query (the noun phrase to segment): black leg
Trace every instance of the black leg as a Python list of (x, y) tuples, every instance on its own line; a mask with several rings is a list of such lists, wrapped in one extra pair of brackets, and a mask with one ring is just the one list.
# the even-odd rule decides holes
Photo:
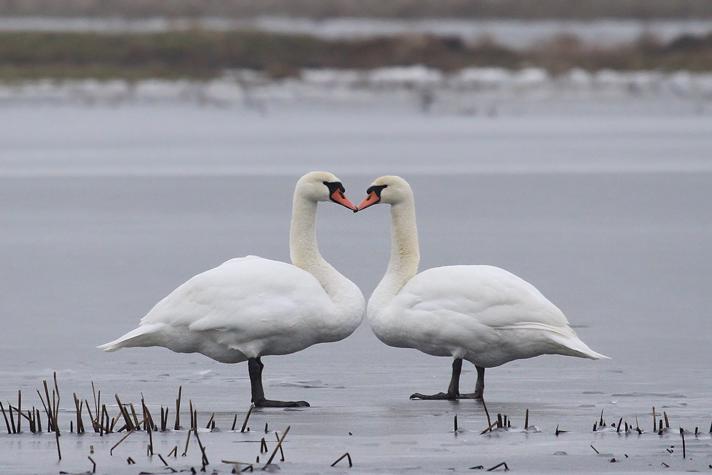
[(264, 391), (262, 383), (262, 371), (264, 366), (259, 357), (257, 358), (252, 358), (248, 360), (248, 367), (251, 383), (252, 403), (257, 407), (309, 407), (309, 403), (305, 401), (279, 401), (269, 400), (264, 397)]
[(485, 369), (484, 367), (476, 366), (478, 376), (477, 379), (475, 391), (474, 396), (475, 399), (483, 399), (484, 387), (485, 386), (484, 381)]
[(440, 393), (430, 395), (426, 395), (419, 393), (415, 393), (410, 396), (410, 399), (431, 400), (455, 400), (459, 398), (459, 383), (462, 365), (462, 359), (456, 358), (453, 362), (451, 379), (447, 393), (440, 392)]

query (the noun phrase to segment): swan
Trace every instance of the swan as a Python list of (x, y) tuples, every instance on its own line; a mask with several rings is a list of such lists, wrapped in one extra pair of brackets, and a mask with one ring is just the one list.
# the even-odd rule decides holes
[[(413, 348), (434, 356), (448, 356), (454, 358), (448, 391), (430, 395), (414, 393), (410, 399), (483, 399), (485, 368), (495, 367), (516, 359), (529, 358), (545, 354), (556, 354), (594, 359), (609, 358), (592, 350), (577, 337), (564, 314), (532, 285), (508, 271), (488, 265), (458, 265), (433, 268), (418, 273), (419, 249), (413, 192), (406, 180), (396, 176), (384, 176), (375, 180), (358, 207), (360, 211), (378, 203), (391, 204), (391, 254), (386, 273), (368, 301), (367, 319), (375, 335), (388, 346), (404, 348)], [(474, 394), (461, 394), (458, 390), (463, 359), (473, 363), (478, 371)]]
[(327, 172), (310, 172), (299, 179), (294, 190), (290, 237), (291, 264), (254, 256), (235, 258), (191, 278), (160, 301), (142, 318), (138, 327), (115, 340), (97, 347), (106, 351), (114, 351), (122, 348), (159, 346), (181, 353), (199, 353), (223, 363), (237, 363), (247, 360), (251, 386), (251, 398), (255, 407), (309, 407), (307, 401), (278, 401), (265, 399), (262, 381), (262, 356), (291, 354), (318, 343), (333, 342), (346, 338), (359, 326), (365, 312), (365, 300), (359, 288), (328, 263), (319, 252), (316, 235), (316, 214), (318, 202), (331, 200), (356, 212), (356, 208), (344, 195), (344, 187), (336, 176)]

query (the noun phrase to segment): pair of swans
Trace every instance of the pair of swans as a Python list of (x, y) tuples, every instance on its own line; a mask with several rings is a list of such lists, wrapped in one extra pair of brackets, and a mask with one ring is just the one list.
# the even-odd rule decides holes
[[(232, 259), (215, 268), (194, 276), (156, 304), (135, 329), (116, 340), (98, 347), (108, 352), (127, 347), (161, 346), (180, 353), (198, 352), (223, 363), (248, 362), (252, 403), (258, 407), (309, 407), (307, 401), (276, 401), (265, 398), (262, 380), (262, 356), (294, 353), (315, 344), (345, 339), (359, 326), (365, 311), (375, 335), (389, 346), (418, 349), (430, 355), (454, 357), (451, 382), (447, 391), (432, 395), (412, 394), (413, 399), (443, 399), (482, 398), (484, 389), (484, 370), (517, 359), (547, 354), (557, 354), (595, 359), (607, 358), (592, 350), (576, 336), (563, 313), (529, 283), (500, 268), (480, 265), (449, 266), (430, 269), (418, 274), (419, 250), (413, 193), (407, 182), (400, 177), (386, 176), (376, 179), (358, 208), (346, 198), (340, 180), (330, 172), (310, 172), (296, 183), (290, 231), (290, 264), (253, 256)], [(318, 202), (331, 201), (357, 212), (378, 203), (390, 204), (392, 220), (392, 251), (386, 273), (366, 306), (361, 290), (325, 260), (319, 252), (316, 235), (316, 214)], [(461, 394), (458, 390), (463, 359), (473, 363), (478, 374), (474, 394)]]

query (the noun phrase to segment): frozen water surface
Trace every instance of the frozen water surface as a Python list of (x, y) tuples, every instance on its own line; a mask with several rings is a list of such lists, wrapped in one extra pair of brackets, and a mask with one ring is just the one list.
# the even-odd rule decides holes
[[(542, 113), (496, 117), (426, 116), (401, 108), (347, 110), (293, 107), (261, 115), (235, 108), (221, 109), (174, 105), (99, 107), (8, 106), (0, 109), (0, 283), (3, 338), (0, 343), (0, 400), (15, 401), (17, 388), (23, 390), (23, 406), (40, 403), (34, 391), (56, 369), (62, 394), (63, 423), (69, 425), (73, 391), (91, 401), (91, 379), (102, 391), (104, 401), (111, 404), (114, 392), (135, 404), (143, 393), (155, 416), (160, 404), (173, 406), (179, 384), (183, 387), (183, 408), (192, 399), (203, 427), (213, 411), (219, 432), (200, 434), (213, 470), (230, 472), (220, 459), (255, 462), (265, 423), (281, 432), (290, 425), (280, 468), (286, 473), (346, 472), (345, 460), (332, 470), (328, 465), (348, 450), (357, 473), (477, 473), (473, 466), (491, 467), (505, 460), (513, 472), (627, 472), (707, 470), (712, 461), (712, 379), (709, 367), (712, 200), (712, 121), (706, 116), (682, 112)], [(407, 400), (410, 393), (445, 390), (451, 361), (382, 345), (365, 325), (343, 342), (315, 346), (295, 355), (265, 358), (266, 388), (270, 397), (307, 399), (313, 407), (302, 410), (255, 410), (248, 434), (229, 432), (235, 411), (241, 423), (250, 400), (246, 365), (222, 365), (199, 355), (180, 355), (158, 348), (102, 353), (94, 347), (129, 331), (156, 301), (186, 279), (233, 256), (252, 254), (285, 260), (292, 185), (304, 171), (330, 169), (342, 178), (352, 200), (359, 200), (374, 176), (394, 172), (407, 177), (415, 188), (424, 268), (455, 263), (488, 263), (503, 267), (531, 281), (566, 313), (584, 341), (613, 360), (593, 361), (553, 356), (515, 362), (488, 371), (486, 395), (490, 414), (504, 413), (521, 429), (526, 408), (539, 432), (515, 430), (479, 435), (487, 423), (481, 403)], [(134, 433), (109, 456), (109, 449), (122, 435), (62, 435), (63, 462), (57, 463), (53, 434), (0, 435), (0, 464), (3, 473), (81, 472), (91, 467), (87, 457), (93, 445), (99, 473), (134, 473), (160, 470), (160, 460), (146, 456), (147, 434)], [(381, 277), (389, 251), (387, 207), (377, 207), (356, 215), (327, 204), (320, 207), (320, 241), (324, 255), (369, 294)], [(607, 423), (639, 419), (644, 435), (590, 431), (602, 409)], [(176, 444), (182, 453), (186, 432), (154, 434), (156, 450), (164, 455)], [(672, 430), (662, 436), (651, 434), (651, 406), (668, 413)], [(200, 465), (198, 448), (193, 440), (187, 456), (169, 460), (178, 470)], [(703, 434), (686, 436), (688, 459), (683, 461), (678, 427)], [(467, 365), (462, 389), (474, 386), (475, 372)], [(453, 434), (453, 415), (463, 431)], [(266, 439), (272, 451), (274, 433)]]

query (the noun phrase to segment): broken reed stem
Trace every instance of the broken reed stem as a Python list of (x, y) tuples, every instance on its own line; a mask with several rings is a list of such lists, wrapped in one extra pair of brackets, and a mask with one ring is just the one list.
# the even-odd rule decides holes
[(95, 412), (98, 416), (99, 413), (99, 402), (97, 398), (97, 395), (93, 381), (92, 379), (91, 383), (93, 398), (94, 402)]
[(198, 432), (197, 427), (193, 430), (193, 432), (197, 441), (202, 454), (202, 462), (203, 468), (208, 465), (209, 465), (209, 462), (206, 454), (205, 449), (200, 439)]
[(277, 451), (281, 448), (282, 444), (286, 437), (291, 427), (292, 426), (287, 426), (287, 427), (284, 432), (280, 438), (278, 438), (277, 444), (267, 462), (263, 467), (263, 470), (272, 463), (273, 460), (276, 455)]
[(61, 462), (62, 458), (60, 443), (59, 439), (60, 435), (59, 430), (54, 430), (56, 442), (57, 447), (58, 457)]
[[(235, 429), (236, 424), (237, 420), (237, 413), (235, 413), (234, 418), (232, 424), (231, 430), (234, 431)], [(712, 429), (711, 427), (711, 431), (712, 433)]]
[(110, 451), (110, 455), (113, 455), (113, 450), (117, 447), (133, 433), (135, 431), (128, 431), (115, 445), (111, 447)]
[(668, 428), (670, 427), (668, 417), (666, 412), (665, 411), (663, 412), (665, 423), (665, 427)]
[(17, 433), (17, 432), (14, 419), (13, 406), (11, 405), (9, 405), (9, 416), (12, 433), (13, 434)]
[[(59, 426), (59, 407), (61, 399), (59, 388), (58, 389), (57, 374), (54, 370), (53, 375), (54, 389), (52, 394), (53, 396), (53, 405), (54, 409), (53, 414), (53, 419), (56, 433), (60, 431)], [(56, 401), (55, 398), (55, 392), (56, 394)]]
[(115, 394), (115, 398), (119, 407), (119, 410), (124, 419), (125, 425), (127, 430), (132, 431), (134, 430), (133, 422), (132, 422), (127, 410), (123, 405), (120, 400), (118, 394)]
[[(105, 404), (102, 404), (102, 432), (106, 433), (110, 433), (113, 431), (113, 427), (115, 422), (115, 418), (110, 418)], [(104, 423), (105, 420), (105, 425)]]
[(492, 423), (482, 431), (481, 431), (480, 435), (482, 435), (488, 432), (491, 432), (492, 428), (498, 423), (496, 421)]
[(208, 422), (206, 426), (207, 429), (211, 429), (211, 425), (213, 422), (215, 413), (212, 413), (210, 418), (209, 418)]
[(529, 418), (529, 410), (527, 407), (525, 414), (525, 418), (524, 429), (527, 430), (528, 430)]
[(252, 411), (254, 407), (254, 404), (252, 404), (248, 410), (244, 421), (241, 428), (240, 432), (243, 433), (244, 433)]
[(148, 433), (149, 441), (148, 451), (150, 456), (154, 455), (152, 433), (152, 428), (149, 423), (149, 425), (147, 429), (146, 429)]
[(18, 399), (17, 412), (18, 412), (16, 428), (16, 432), (19, 433), (21, 432), (21, 428), (22, 404), (22, 399), (21, 390), (18, 390)]
[(48, 420), (48, 431), (54, 430), (53, 414), (52, 413), (53, 409), (50, 405), (50, 401), (48, 387), (46, 380), (43, 380), (44, 392), (45, 390), (46, 404), (42, 398), (41, 394), (37, 391), (43, 404)]
[(509, 471), (509, 469), (506, 463), (507, 462), (502, 462), (486, 470), (489, 472), (493, 471), (502, 466), (504, 466), (505, 470), (505, 471)]
[(657, 423), (655, 407), (654, 405), (652, 408), (653, 432), (656, 432), (657, 430)]
[(137, 417), (137, 414), (134, 407), (133, 403), (129, 403), (129, 406), (131, 410), (131, 414), (133, 418), (133, 423), (136, 430), (140, 430), (141, 429), (139, 421)]
[(684, 460), (686, 457), (686, 445), (684, 433), (684, 429), (680, 427), (679, 431), (682, 439), (683, 457)]
[(591, 443), (590, 447), (594, 450), (596, 454), (600, 455), (600, 453)]
[[(283, 453), (283, 448), (280, 444), (279, 448), (280, 454), (280, 458), (283, 463), (285, 460), (284, 451)], [(279, 441), (279, 436), (275, 431), (275, 436), (277, 441)]]
[(454, 415), (453, 425), (454, 429), (454, 432), (457, 433), (458, 429), (458, 419), (457, 415)]
[(75, 404), (76, 418), (76, 425), (77, 433), (80, 434), (84, 432), (82, 417), (81, 415), (83, 406), (83, 401), (81, 401), (77, 398), (76, 393), (73, 393), (73, 399)]
[(96, 473), (96, 463), (91, 456), (88, 456), (89, 461), (92, 463), (92, 472), (90, 473)]
[[(88, 402), (88, 401), (85, 400), (87, 411), (95, 433), (100, 433), (100, 435), (104, 435), (103, 434), (99, 427), (97, 419), (95, 419), (93, 414), (92, 413), (91, 408)], [(99, 413), (97, 413), (95, 417), (99, 418)]]
[(189, 430), (193, 430), (195, 427), (194, 408), (193, 410), (192, 400), (189, 400), (189, 407), (190, 421), (190, 425)]
[(173, 453), (174, 458), (177, 457), (177, 452), (178, 446), (176, 445), (168, 454), (169, 458)]
[(175, 419), (174, 430), (180, 430), (180, 409), (182, 394), (182, 386), (179, 386), (178, 396), (176, 400), (176, 415)]
[(187, 456), (187, 453), (189, 445), (191, 430), (187, 431), (187, 435), (186, 440), (184, 452), (183, 451), (182, 456)]
[(34, 418), (34, 406), (31, 412), (29, 410), (27, 411), (29, 418), (29, 424), (31, 433), (36, 433)]
[(492, 427), (493, 427), (489, 413), (485, 402), (484, 398), (482, 398), (481, 401), (484, 408), (488, 423), (488, 427), (491, 432)]
[(2, 402), (0, 402), (0, 412), (1, 410), (5, 421), (5, 422), (8, 434), (12, 434), (11, 430), (6, 413), (3, 404), (2, 406)]
[(339, 462), (345, 458), (347, 458), (348, 463), (350, 468), (353, 466), (352, 461), (350, 454), (347, 451), (330, 465), (332, 467), (336, 466)]
[[(118, 416), (116, 417), (112, 417), (111, 420), (111, 424), (110, 424), (108, 432), (113, 432), (114, 430), (115, 425), (118, 420)], [(108, 413), (107, 415), (107, 423), (108, 421)]]
[(168, 408), (164, 409), (162, 405), (161, 407), (161, 429), (160, 427), (161, 432), (162, 432), (166, 431), (168, 415)]

